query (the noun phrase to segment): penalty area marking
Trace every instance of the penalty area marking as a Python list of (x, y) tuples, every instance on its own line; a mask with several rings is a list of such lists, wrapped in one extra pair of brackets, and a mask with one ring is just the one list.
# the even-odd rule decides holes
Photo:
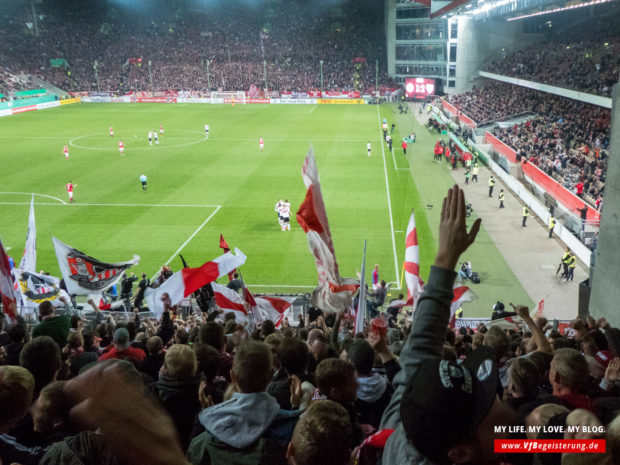
[[(150, 150), (167, 149), (195, 145), (208, 140), (208, 137), (200, 132), (196, 131), (185, 131), (192, 133), (200, 134), (203, 136), (199, 139), (194, 139), (189, 142), (185, 143), (170, 145), (150, 145), (146, 147), (131, 147), (129, 151), (144, 150)], [(77, 148), (89, 150), (114, 151), (118, 150), (116, 143), (116, 136), (110, 138), (114, 143), (114, 147), (93, 147), (77, 144), (74, 142), (90, 137), (97, 137), (104, 139), (101, 133), (93, 133), (72, 138), (69, 142), (70, 146)], [(131, 141), (136, 139), (141, 140), (148, 139), (145, 137), (132, 138), (130, 137), (125, 137), (125, 141)], [(164, 135), (161, 140), (166, 140)]]
[[(68, 205), (68, 203), (56, 197), (44, 194), (40, 194), (31, 192), (0, 192), (0, 195), (6, 194), (7, 195), (20, 195), (39, 196), (48, 198), (59, 201), (63, 205)], [(6, 205), (13, 205), (30, 204), (30, 202), (8, 203), (0, 203)], [(35, 203), (35, 205), (57, 205), (59, 204), (43, 203)]]

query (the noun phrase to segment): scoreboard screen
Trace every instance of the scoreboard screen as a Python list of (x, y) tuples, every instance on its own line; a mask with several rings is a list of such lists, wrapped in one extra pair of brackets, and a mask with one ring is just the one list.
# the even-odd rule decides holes
[(422, 99), (430, 95), (434, 95), (435, 91), (435, 79), (423, 78), (407, 78), (405, 85), (406, 97), (411, 98)]

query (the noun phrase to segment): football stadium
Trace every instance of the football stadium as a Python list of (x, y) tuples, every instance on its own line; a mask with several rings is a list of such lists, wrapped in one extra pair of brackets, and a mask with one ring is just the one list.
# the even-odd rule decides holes
[(0, 297), (0, 463), (37, 464), (494, 464), (620, 464), (620, 330), (619, 293), (620, 127), (618, 79), (620, 68), (620, 4), (615, 0), (45, 0), (0, 0)]

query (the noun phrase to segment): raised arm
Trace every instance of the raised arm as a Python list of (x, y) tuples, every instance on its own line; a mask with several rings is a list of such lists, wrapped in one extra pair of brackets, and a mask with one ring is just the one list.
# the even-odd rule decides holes
[(553, 353), (551, 346), (544, 334), (542, 330), (535, 322), (530, 315), (528, 307), (520, 305), (516, 306), (516, 308), (513, 304), (509, 304), (515, 309), (517, 314), (527, 325), (529, 329), (532, 333), (532, 336), (536, 344), (537, 350), (542, 352), (549, 353)]
[(481, 220), (477, 219), (468, 233), (466, 223), (466, 210), (463, 191), (455, 185), (443, 201), (439, 232), (439, 248), (424, 291), (418, 302), (411, 332), (402, 350), (400, 360), (401, 370), (394, 378), (395, 393), (382, 418), (381, 428), (395, 428), (400, 422), (400, 403), (406, 384), (423, 361), (429, 358), (441, 358), (441, 350), (445, 337), (450, 314), (450, 306), (453, 295), (452, 290), (456, 274), (454, 270), (462, 253), (473, 243), (480, 228)]

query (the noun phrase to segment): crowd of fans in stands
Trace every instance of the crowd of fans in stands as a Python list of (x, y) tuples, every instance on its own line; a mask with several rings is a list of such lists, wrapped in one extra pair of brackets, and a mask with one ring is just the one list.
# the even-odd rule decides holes
[[(321, 90), (320, 60), (323, 60), (324, 90), (369, 90), (375, 86), (375, 59), (380, 59), (381, 81), (385, 83), (384, 47), (381, 40), (382, 23), (376, 14), (364, 14), (364, 8), (377, 8), (370, 2), (347, 2), (340, 8), (341, 16), (333, 20), (307, 2), (292, 2), (284, 8), (268, 7), (257, 10), (241, 4), (205, 11), (180, 13), (176, 12), (168, 17), (157, 17), (125, 15), (123, 11), (109, 11), (99, 19), (90, 12), (50, 10), (39, 24), (39, 36), (15, 23), (11, 34), (6, 34), (0, 54), (11, 67), (22, 69), (54, 84), (64, 90), (124, 92), (154, 90), (247, 90), (253, 84), (258, 87), (281, 91)], [(70, 67), (50, 67), (50, 58), (65, 58)], [(364, 58), (360, 64), (352, 62), (357, 57)]]
[(611, 95), (612, 86), (617, 83), (620, 69), (620, 39), (616, 38), (608, 42), (596, 41), (583, 41), (577, 42), (536, 44), (511, 54), (502, 59), (496, 61), (487, 67), (486, 71), (504, 75), (567, 88), (607, 97)]
[(34, 84), (30, 76), (19, 73), (12, 73), (9, 69), (0, 66), (0, 94), (3, 94), (0, 98), (0, 103), (8, 100), (11, 93), (34, 88)]
[(450, 101), (464, 113), (480, 123), (499, 119), (525, 112), (531, 112), (532, 116), (522, 123), (507, 127), (496, 126), (492, 131), (494, 135), (516, 151), (520, 160), (527, 160), (536, 165), (567, 188), (573, 190), (591, 204), (600, 207), (604, 190), (610, 135), (610, 111), (604, 108), (549, 94), (537, 92), (523, 87), (499, 83), (495, 83), (484, 87), (476, 88), (471, 91), (450, 97)]
[[(501, 329), (502, 318), (477, 329), (448, 330), (453, 285), (460, 256), (474, 242), (481, 220), (466, 229), (464, 192), (456, 187), (450, 190), (442, 208), (438, 252), (413, 322), (390, 310), (387, 331), (373, 325), (356, 335), (349, 320), (311, 307), (306, 318), (278, 329), (269, 320), (254, 329), (208, 309), (183, 318), (167, 305), (160, 322), (145, 318), (136, 309), (130, 320), (105, 319), (95, 306), (95, 321), (85, 322), (79, 316), (57, 315), (49, 302), (39, 305), (39, 324), (30, 329), (21, 321), (0, 327), (0, 459), (3, 463), (38, 464), (116, 464), (120, 463), (179, 464), (315, 464), (492, 463), (619, 464), (620, 419), (615, 416), (620, 408), (620, 332), (602, 319), (574, 320), (570, 334), (560, 335), (542, 317), (534, 321), (526, 307), (515, 307), (523, 325)], [(607, 454), (543, 454), (511, 454), (508, 458), (494, 452), (493, 439), (508, 439), (509, 433), (494, 433), (496, 427), (508, 426), (587, 425), (591, 431), (553, 433), (529, 431), (509, 435), (514, 439), (607, 439)]]

